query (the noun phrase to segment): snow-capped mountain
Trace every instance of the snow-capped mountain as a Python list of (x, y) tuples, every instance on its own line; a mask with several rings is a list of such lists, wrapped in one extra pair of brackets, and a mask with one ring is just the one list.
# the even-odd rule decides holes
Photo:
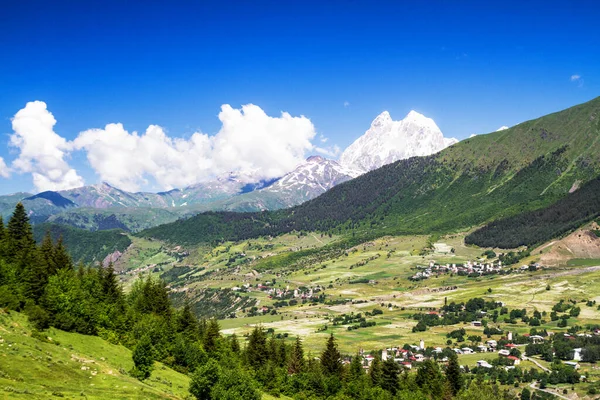
[(360, 175), (361, 171), (350, 169), (342, 166), (335, 161), (318, 156), (311, 156), (303, 163), (271, 185), (255, 191), (230, 198), (220, 204), (223, 209), (241, 211), (253, 211), (284, 208), (299, 204), (314, 198), (341, 183)]
[(415, 156), (424, 156), (436, 153), (458, 141), (453, 138), (445, 138), (439, 128), (433, 120), (411, 110), (404, 119), (399, 121), (394, 121), (388, 112), (384, 110), (372, 123), (369, 129), (343, 152), (340, 158), (340, 164), (347, 168), (360, 170), (364, 173), (390, 163)]

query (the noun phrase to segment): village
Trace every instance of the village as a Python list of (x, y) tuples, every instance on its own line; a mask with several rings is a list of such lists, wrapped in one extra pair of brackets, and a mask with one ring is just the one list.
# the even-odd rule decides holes
[(417, 265), (416, 267), (419, 271), (410, 278), (409, 279), (413, 281), (425, 280), (431, 277), (449, 273), (453, 274), (471, 276), (477, 276), (495, 274), (501, 273), (505, 269), (501, 261), (484, 263), (476, 261), (474, 262), (468, 261), (463, 264), (438, 264), (433, 260), (431, 260), (428, 266)]
[[(512, 331), (498, 340), (490, 339), (481, 344), (461, 347), (426, 347), (424, 340), (420, 340), (419, 345), (405, 344), (401, 347), (392, 347), (381, 350), (380, 353), (366, 352), (362, 348), (359, 352), (363, 367), (367, 371), (378, 356), (382, 362), (391, 358), (404, 369), (412, 369), (422, 362), (432, 359), (445, 365), (449, 360), (449, 355), (453, 352), (457, 355), (468, 355), (480, 353), (484, 359), (478, 360), (476, 364), (478, 368), (492, 369), (497, 366), (508, 370), (513, 369), (521, 364), (522, 360), (529, 360), (535, 363), (537, 362), (524, 354), (527, 344), (541, 344), (550, 339), (555, 334), (549, 331), (547, 336), (524, 334), (525, 343), (514, 343)], [(572, 361), (564, 361), (563, 364), (576, 370), (580, 368), (579, 362), (583, 360), (583, 348), (574, 348), (572, 354)], [(595, 329), (590, 333), (581, 333), (574, 335), (563, 333), (566, 340), (575, 340), (575, 336), (584, 337), (600, 336), (600, 329)], [(492, 354), (497, 355), (496, 360), (489, 360)], [(344, 363), (350, 363), (350, 359), (345, 359)], [(469, 368), (461, 364), (461, 369)]]

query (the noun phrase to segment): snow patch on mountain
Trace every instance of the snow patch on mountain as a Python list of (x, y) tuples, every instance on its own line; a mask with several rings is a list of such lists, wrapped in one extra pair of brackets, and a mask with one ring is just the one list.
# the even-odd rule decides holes
[(447, 147), (457, 143), (457, 139), (444, 137), (441, 131), (434, 121), (415, 111), (410, 111), (406, 117), (399, 121), (394, 121), (388, 112), (384, 111), (374, 119), (369, 129), (343, 152), (339, 162), (343, 167), (354, 170), (358, 170), (364, 173), (395, 161), (416, 156), (425, 156), (436, 153)]

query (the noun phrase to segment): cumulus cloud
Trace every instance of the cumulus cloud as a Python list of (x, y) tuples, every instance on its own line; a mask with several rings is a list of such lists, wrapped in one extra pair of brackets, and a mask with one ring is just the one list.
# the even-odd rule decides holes
[(216, 135), (209, 136), (200, 132), (195, 133), (188, 139), (170, 138), (161, 127), (152, 125), (142, 134), (127, 132), (121, 124), (109, 124), (103, 129), (91, 129), (81, 133), (73, 142), (73, 148), (86, 150), (89, 163), (102, 180), (126, 190), (137, 190), (151, 178), (164, 189), (186, 186), (230, 173), (247, 182), (280, 177), (291, 170), (304, 159), (306, 153), (316, 148), (311, 144), (317, 133), (310, 120), (304, 116), (294, 117), (283, 111), (279, 117), (270, 117), (258, 106), (250, 104), (236, 110), (229, 105), (223, 105), (219, 114), (222, 127)]
[(32, 173), (34, 187), (39, 191), (52, 190), (62, 190), (80, 186), (84, 184), (83, 180), (65, 160), (71, 149), (71, 144), (66, 140), (54, 132), (53, 128), (56, 123), (54, 116), (48, 111), (45, 103), (40, 101), (28, 102), (25, 107), (17, 112), (12, 120), (13, 133), (10, 138), (10, 145), (19, 149), (19, 157), (12, 162), (12, 166), (15, 171), (22, 173)]
[(341, 151), (341, 149), (336, 145), (333, 146), (328, 148), (318, 147), (314, 147), (315, 151), (324, 155), (328, 157), (335, 158), (340, 155)]
[(509, 127), (507, 126), (502, 126), (495, 131), (501, 131), (509, 129)]
[(8, 178), (10, 175), (10, 169), (6, 164), (3, 158), (1, 156), (0, 159), (0, 176), (6, 178)]

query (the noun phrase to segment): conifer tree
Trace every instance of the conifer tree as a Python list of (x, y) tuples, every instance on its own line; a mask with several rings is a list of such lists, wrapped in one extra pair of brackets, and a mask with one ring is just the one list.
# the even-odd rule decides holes
[(288, 353), (288, 350), (284, 340), (280, 338), (277, 342), (277, 364), (279, 367), (283, 367), (286, 365)]
[(321, 365), (323, 369), (323, 373), (326, 375), (335, 376), (341, 376), (342, 369), (341, 356), (334, 338), (333, 334), (331, 334), (327, 341), (326, 347), (321, 356)]
[(22, 258), (30, 255), (35, 247), (35, 243), (33, 237), (31, 225), (23, 204), (20, 201), (16, 206), (7, 226), (6, 239), (7, 244), (6, 255), (9, 261), (17, 261), (21, 270), (26, 263), (28, 262)]
[(54, 252), (54, 262), (57, 269), (73, 269), (73, 262), (64, 245), (62, 234), (58, 240)]
[(112, 302), (118, 302), (122, 295), (122, 291), (117, 277), (115, 273), (113, 262), (109, 262), (108, 266), (106, 268), (103, 272), (101, 279), (102, 288), (104, 295), (106, 299)]
[(48, 276), (56, 274), (56, 267), (54, 258), (55, 254), (54, 245), (49, 231), (47, 231), (44, 237), (40, 246), (40, 251), (45, 264)]
[(303, 372), (305, 368), (305, 364), (304, 353), (302, 343), (300, 337), (298, 336), (293, 347), (291, 352), (290, 357), (288, 364), (288, 374), (294, 374)]
[(191, 309), (191, 304), (190, 306), (189, 300), (186, 299), (184, 306), (180, 312), (177, 319), (178, 331), (184, 333), (188, 339), (198, 339), (198, 322), (196, 318)]
[(352, 359), (351, 361), (349, 375), (349, 380), (352, 381), (358, 381), (364, 377), (364, 373), (360, 354), (357, 353)]
[(238, 339), (236, 334), (234, 333), (230, 336), (229, 341), (231, 350), (234, 354), (238, 355), (240, 352), (240, 347)]
[(266, 335), (262, 327), (256, 326), (249, 336), (248, 344), (246, 348), (246, 360), (249, 365), (256, 369), (258, 369), (265, 364), (268, 358), (267, 344)]
[(210, 354), (214, 354), (218, 350), (219, 342), (221, 337), (220, 332), (220, 327), (217, 320), (213, 317), (208, 323), (205, 334), (203, 340), (203, 345), (205, 350)]
[(369, 375), (373, 386), (380, 386), (382, 381), (382, 365), (380, 356), (377, 354), (371, 363), (370, 367), (369, 368)]
[(397, 391), (399, 387), (399, 382), (398, 373), (399, 368), (394, 359), (390, 357), (384, 361), (382, 366), (381, 385), (383, 389), (387, 390), (394, 395)]
[(450, 354), (448, 365), (445, 372), (446, 378), (450, 385), (451, 389), (453, 395), (455, 395), (462, 389), (463, 385), (463, 379), (458, 360), (457, 354)]

